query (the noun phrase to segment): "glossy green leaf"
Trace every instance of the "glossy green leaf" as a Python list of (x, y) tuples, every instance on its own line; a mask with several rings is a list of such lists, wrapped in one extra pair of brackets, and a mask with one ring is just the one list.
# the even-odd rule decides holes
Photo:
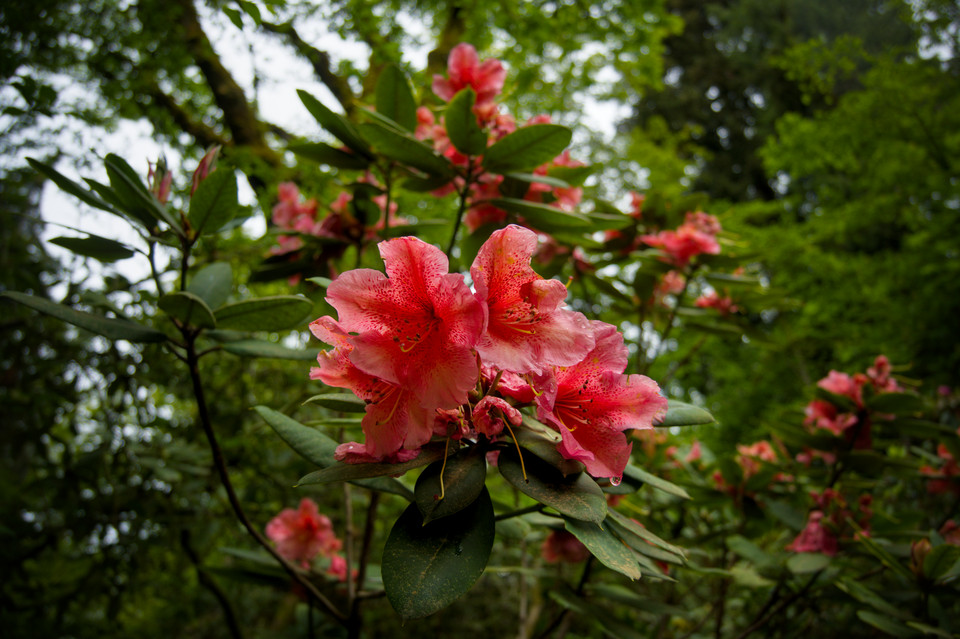
[(297, 90), (298, 95), (305, 106), (321, 126), (352, 150), (360, 155), (372, 159), (368, 144), (358, 133), (354, 126), (342, 116), (330, 110), (314, 97), (303, 90)]
[[(563, 514), (574, 518), (597, 523), (602, 522), (607, 512), (605, 496), (596, 482), (585, 473), (566, 476), (550, 464), (531, 454), (524, 454), (522, 467), (515, 449), (506, 449), (500, 452), (498, 463), (499, 471), (504, 478), (523, 493)], [(525, 467), (527, 480), (522, 476)]]
[(221, 167), (209, 174), (203, 179), (190, 199), (189, 209), (187, 217), (189, 223), (196, 235), (215, 233), (234, 218), (239, 209), (236, 177), (232, 169)]
[(675, 563), (683, 563), (685, 557), (685, 553), (683, 549), (664, 540), (644, 527), (633, 521), (614, 509), (609, 509), (607, 514), (609, 522), (611, 519), (617, 526), (652, 547), (659, 548), (675, 558), (672, 560), (666, 560)]
[(305, 361), (317, 361), (317, 351), (305, 349), (291, 349), (276, 343), (258, 339), (243, 339), (225, 343), (221, 346), (224, 351), (236, 355), (246, 357), (266, 358)]
[(559, 471), (565, 476), (582, 473), (585, 469), (584, 464), (578, 460), (564, 458), (557, 449), (558, 439), (549, 438), (543, 434), (532, 430), (531, 424), (544, 428), (540, 423), (525, 415), (524, 422), (526, 428), (515, 430), (517, 441), (522, 449), (531, 453), (535, 456), (548, 463)]
[(826, 568), (831, 562), (831, 557), (827, 555), (819, 553), (798, 553), (788, 558), (786, 564), (787, 568), (794, 574), (801, 574), (817, 572)]
[(386, 476), (400, 476), (410, 470), (427, 465), (442, 458), (444, 454), (443, 445), (436, 445), (428, 444), (422, 448), (420, 454), (415, 459), (401, 463), (360, 463), (354, 464), (338, 462), (328, 467), (305, 476), (298, 481), (297, 486), (328, 483)]
[(945, 543), (931, 549), (931, 550), (925, 558), (923, 564), (923, 574), (928, 578), (935, 581), (950, 571), (950, 570), (960, 559), (960, 546)]
[(866, 407), (871, 410), (880, 413), (908, 416), (920, 413), (925, 409), (924, 402), (919, 396), (907, 393), (882, 393), (873, 396), (866, 401)]
[(569, 188), (571, 185), (562, 179), (548, 175), (544, 175), (532, 173), (512, 172), (503, 176), (507, 179), (530, 184), (536, 183), (543, 184), (556, 188)]
[(692, 499), (686, 490), (679, 486), (659, 477), (629, 463), (624, 471), (624, 475), (645, 483), (652, 487), (674, 496), (684, 499)]
[(409, 131), (414, 131), (417, 125), (416, 111), (417, 107), (409, 81), (400, 68), (393, 63), (383, 68), (377, 81), (375, 92), (375, 101), (377, 112), (391, 119), (398, 124)]
[[(567, 166), (554, 166), (547, 169), (547, 174), (563, 181), (572, 186), (582, 186), (584, 182), (594, 171), (594, 167), (590, 166), (575, 167)], [(615, 210), (609, 212), (616, 212)]]
[(596, 523), (563, 516), (566, 530), (575, 536), (601, 563), (633, 580), (641, 577), (641, 572), (636, 559), (628, 547), (610, 532), (602, 528)]
[(668, 410), (662, 421), (656, 423), (655, 425), (659, 427), (688, 426), (700, 425), (714, 423), (715, 421), (712, 415), (705, 409), (680, 401), (670, 399), (668, 402)]
[(444, 120), (448, 136), (456, 149), (465, 155), (474, 156), (483, 154), (487, 147), (487, 135), (477, 122), (477, 116), (472, 112), (476, 96), (473, 90), (468, 87), (458, 92), (450, 102), (445, 113)]
[(171, 317), (177, 320), (183, 325), (201, 328), (215, 328), (216, 322), (213, 313), (207, 304), (199, 296), (183, 290), (163, 295), (158, 302), (158, 306)]
[(232, 291), (232, 269), (229, 263), (223, 262), (213, 262), (200, 269), (191, 279), (186, 287), (187, 291), (198, 296), (212, 309), (217, 309), (226, 301)]
[(456, 514), (425, 524), (416, 505), (411, 503), (393, 526), (384, 548), (381, 569), (386, 596), (397, 613), (405, 619), (414, 619), (428, 616), (444, 608), (468, 591), (483, 572), (489, 558), (495, 534), (494, 512), (489, 494), (484, 488), (480, 496), (473, 503)]
[(63, 247), (79, 255), (93, 258), (105, 263), (110, 263), (130, 258), (136, 254), (134, 250), (117, 241), (91, 234), (86, 237), (57, 237), (48, 241), (53, 244)]
[(313, 308), (313, 303), (304, 297), (296, 296), (275, 296), (246, 300), (222, 306), (214, 312), (219, 328), (253, 331), (259, 330), (268, 331), (277, 331), (293, 328), (307, 319)]
[(46, 164), (31, 158), (27, 158), (27, 162), (36, 170), (44, 175), (65, 192), (76, 197), (85, 203), (96, 208), (119, 216), (124, 217), (115, 207), (90, 190), (73, 181)]
[[(325, 468), (337, 464), (334, 455), (337, 445), (336, 441), (314, 428), (308, 427), (279, 412), (264, 406), (257, 406), (253, 408), (289, 446), (302, 457), (318, 466)], [(375, 477), (371, 478), (361, 478), (350, 482), (369, 489), (400, 495), (409, 501), (413, 500), (412, 492), (395, 479), (387, 477)]]
[(445, 158), (437, 153), (429, 146), (407, 134), (389, 128), (377, 122), (360, 124), (360, 131), (379, 153), (402, 164), (416, 168), (430, 175), (452, 178), (456, 175), (453, 165)]
[(152, 221), (161, 221), (179, 234), (183, 233), (182, 228), (171, 212), (151, 194), (141, 180), (139, 176), (125, 160), (114, 154), (108, 154), (105, 159), (104, 164), (111, 186), (120, 200), (124, 203), (126, 212), (135, 217), (147, 226), (153, 226)]
[(46, 299), (19, 292), (5, 291), (0, 296), (6, 297), (40, 312), (113, 340), (126, 340), (132, 342), (161, 342), (167, 340), (167, 336), (161, 331), (123, 319), (109, 318), (73, 309), (67, 306), (55, 303)]
[(484, 453), (477, 445), (451, 454), (445, 461), (434, 462), (423, 471), (417, 481), (414, 493), (416, 502), (425, 524), (459, 512), (474, 502), (483, 490), (486, 476), (486, 462)]
[(291, 144), (288, 148), (291, 152), (301, 157), (332, 167), (350, 170), (364, 170), (369, 166), (370, 160), (365, 156), (353, 153), (322, 143)]
[(483, 168), (492, 173), (506, 173), (514, 171), (532, 170), (551, 160), (561, 153), (570, 143), (572, 136), (571, 130), (563, 126), (552, 124), (538, 124), (520, 128), (501, 139), (487, 149), (483, 159)]
[(630, 217), (622, 214), (611, 214), (592, 212), (586, 215), (591, 224), (592, 230), (620, 230), (632, 224), (634, 220)]
[(857, 616), (862, 621), (887, 634), (896, 637), (911, 637), (916, 635), (915, 631), (907, 626), (892, 618), (875, 612), (864, 610), (857, 611)]
[(351, 393), (327, 393), (315, 395), (303, 403), (313, 403), (336, 411), (352, 413), (364, 413), (366, 409), (366, 403)]
[(591, 229), (591, 221), (584, 215), (568, 212), (548, 205), (520, 199), (508, 198), (495, 198), (488, 201), (491, 205), (522, 217), (537, 228), (547, 231), (558, 230), (586, 230)]

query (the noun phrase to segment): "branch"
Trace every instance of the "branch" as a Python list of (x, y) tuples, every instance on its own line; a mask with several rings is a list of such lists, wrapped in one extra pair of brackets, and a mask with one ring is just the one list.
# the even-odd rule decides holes
[(225, 620), (231, 636), (235, 639), (242, 639), (243, 635), (237, 622), (235, 614), (231, 604), (225, 593), (203, 567), (195, 551), (190, 544), (190, 530), (183, 529), (180, 536), (181, 545), (196, 570), (199, 583), (209, 589), (219, 603), (224, 615)]
[(291, 22), (278, 24), (261, 21), (262, 28), (268, 32), (284, 37), (297, 53), (311, 64), (314, 73), (319, 79), (331, 92), (349, 116), (354, 109), (354, 95), (346, 80), (333, 72), (330, 57), (327, 52), (320, 50), (304, 41), (296, 30)]
[(228, 142), (220, 134), (200, 121), (196, 120), (171, 96), (163, 91), (154, 80), (145, 80), (147, 85), (145, 95), (151, 99), (154, 105), (167, 112), (179, 128), (193, 138), (199, 147), (208, 148), (216, 145), (225, 146)]

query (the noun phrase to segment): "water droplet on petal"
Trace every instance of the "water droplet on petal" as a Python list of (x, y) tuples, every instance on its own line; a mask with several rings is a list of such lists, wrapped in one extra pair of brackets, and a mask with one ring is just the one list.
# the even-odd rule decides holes
[(611, 486), (615, 486), (613, 487), (619, 486), (622, 480), (622, 477), (611, 477), (610, 480)]

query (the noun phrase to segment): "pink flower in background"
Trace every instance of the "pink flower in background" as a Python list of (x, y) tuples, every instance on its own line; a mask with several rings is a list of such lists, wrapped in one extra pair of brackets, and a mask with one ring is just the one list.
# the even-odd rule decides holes
[(720, 297), (716, 291), (712, 291), (701, 296), (695, 301), (695, 305), (699, 308), (714, 308), (722, 315), (727, 315), (738, 312), (739, 308), (730, 297)]
[(920, 473), (931, 478), (927, 483), (927, 489), (930, 494), (942, 494), (950, 492), (960, 494), (960, 466), (945, 444), (939, 443), (936, 454), (943, 460), (943, 464), (937, 469), (927, 464), (920, 468)]
[(542, 392), (536, 399), (538, 419), (560, 431), (562, 439), (559, 450), (565, 458), (582, 461), (588, 472), (595, 477), (609, 477), (614, 482), (619, 482), (633, 446), (627, 442), (624, 429), (652, 429), (652, 422), (667, 409), (667, 400), (661, 396), (656, 382), (643, 375), (623, 375), (627, 362), (627, 350), (616, 326), (593, 320), (590, 324), (595, 340), (595, 348), (580, 362), (570, 367), (558, 367), (552, 375), (548, 374), (541, 380)]
[(485, 120), (495, 114), (494, 100), (502, 90), (507, 71), (499, 60), (490, 59), (481, 63), (474, 47), (464, 42), (455, 46), (448, 57), (448, 79), (438, 75), (434, 76), (432, 88), (435, 94), (445, 101), (449, 101), (461, 90), (467, 87), (472, 88), (476, 94), (475, 110)]
[(714, 236), (720, 233), (722, 230), (720, 223), (716, 217), (701, 211), (689, 212), (686, 214), (684, 224), (688, 225), (705, 234)]
[(550, 563), (564, 562), (575, 563), (584, 561), (591, 555), (586, 547), (572, 534), (564, 530), (552, 530), (541, 547), (541, 553), (544, 559)]
[(822, 553), (831, 556), (837, 555), (838, 547), (838, 541), (836, 536), (823, 525), (824, 512), (815, 509), (809, 514), (806, 526), (803, 530), (785, 549), (796, 552)]
[(817, 386), (834, 394), (848, 397), (854, 401), (858, 407), (862, 406), (862, 399), (861, 388), (863, 384), (860, 380), (847, 374), (835, 370), (831, 370), (826, 378), (821, 379), (817, 384)]
[(404, 237), (382, 242), (378, 246), (385, 263), (387, 275), (371, 269), (357, 269), (343, 273), (327, 289), (327, 301), (338, 311), (340, 324), (345, 332), (353, 334), (346, 338), (353, 347), (348, 359), (360, 370), (416, 395), (423, 407), (431, 411), (437, 408), (454, 408), (466, 401), (467, 392), (475, 386), (479, 374), (473, 349), (484, 327), (484, 310), (464, 282), (462, 274), (448, 274), (448, 260), (441, 250), (414, 237)]
[(665, 230), (658, 233), (641, 236), (640, 240), (649, 245), (663, 250), (667, 255), (666, 260), (678, 267), (685, 267), (693, 257), (702, 254), (720, 254), (720, 246), (713, 236), (700, 230), (692, 224), (685, 224), (674, 230)]
[(867, 369), (867, 376), (879, 392), (899, 392), (903, 390), (896, 381), (891, 376), (891, 365), (888, 358), (884, 355), (877, 355), (873, 366)]
[(510, 372), (539, 374), (551, 366), (564, 366), (578, 363), (594, 346), (594, 338), (587, 319), (580, 313), (562, 307), (568, 291), (562, 282), (542, 278), (529, 265), (537, 246), (537, 235), (529, 230), (513, 224), (493, 233), (480, 250), (471, 268), (477, 298), (487, 311), (487, 330), (477, 343), (477, 351), (486, 363)]
[(690, 463), (694, 461), (698, 461), (702, 459), (701, 444), (699, 440), (695, 440), (692, 445), (690, 450), (684, 459), (685, 462)]
[(744, 479), (748, 479), (758, 473), (762, 466), (761, 462), (773, 463), (777, 461), (777, 455), (771, 444), (766, 441), (760, 441), (750, 445), (737, 445), (738, 454), (737, 461), (743, 470)]
[(849, 413), (840, 413), (836, 406), (827, 401), (818, 399), (810, 402), (805, 409), (805, 416), (804, 424), (808, 427), (815, 427), (828, 430), (836, 435), (840, 434), (857, 423), (858, 419), (856, 415)]
[(266, 525), (266, 536), (276, 544), (278, 553), (288, 560), (301, 562), (304, 567), (308, 566), (310, 561), (319, 554), (329, 555), (340, 550), (342, 544), (335, 536), (330, 519), (318, 512), (317, 504), (309, 498), (303, 498), (298, 510), (284, 509)]

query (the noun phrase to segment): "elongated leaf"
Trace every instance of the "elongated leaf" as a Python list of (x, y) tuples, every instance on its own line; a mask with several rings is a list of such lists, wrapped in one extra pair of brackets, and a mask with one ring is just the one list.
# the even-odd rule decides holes
[(916, 632), (912, 629), (902, 624), (898, 621), (890, 617), (870, 611), (864, 610), (859, 610), (857, 615), (862, 621), (876, 628), (889, 635), (896, 637), (908, 637), (915, 636)]
[[(643, 548), (637, 542), (642, 541), (645, 545), (662, 550), (674, 558), (663, 560), (682, 564), (685, 559), (685, 553), (683, 549), (664, 540), (644, 527), (633, 521), (614, 509), (609, 509), (607, 515), (607, 521), (612, 523), (616, 526), (618, 533), (622, 530), (624, 534), (622, 538), (633, 547), (638, 549)], [(637, 539), (627, 538), (626, 534)]]
[(246, 357), (281, 359), (301, 361), (315, 361), (317, 357), (317, 351), (311, 350), (291, 349), (276, 343), (258, 339), (242, 339), (222, 344), (223, 350), (235, 355)]
[(417, 481), (414, 493), (416, 502), (425, 524), (459, 512), (474, 502), (483, 490), (486, 474), (486, 462), (484, 453), (477, 445), (450, 455), (445, 464), (441, 461), (433, 463), (423, 471)]
[(308, 474), (298, 481), (297, 486), (330, 483), (340, 481), (348, 481), (373, 477), (381, 477), (390, 475), (397, 476), (401, 475), (412, 469), (424, 466), (442, 458), (444, 454), (443, 445), (438, 446), (428, 444), (422, 448), (418, 457), (410, 461), (395, 464), (387, 463), (367, 463), (353, 464), (337, 462), (324, 469)]
[(622, 214), (611, 214), (593, 212), (586, 214), (594, 230), (618, 230), (626, 227), (633, 223), (633, 218)]
[(367, 168), (370, 163), (369, 159), (363, 155), (352, 153), (336, 148), (324, 143), (307, 143), (291, 145), (287, 148), (298, 156), (332, 167), (353, 170), (362, 170)]
[(239, 209), (236, 176), (232, 170), (221, 167), (208, 175), (200, 183), (190, 200), (189, 210), (187, 218), (190, 225), (197, 235), (216, 232), (233, 219)]
[[(337, 463), (334, 455), (338, 443), (318, 430), (304, 425), (283, 414), (264, 406), (257, 406), (253, 408), (289, 446), (302, 457), (318, 466), (326, 468)], [(400, 495), (409, 501), (414, 501), (412, 492), (395, 479), (386, 477), (377, 477), (366, 479), (361, 479), (351, 482), (369, 489)]]
[(818, 553), (799, 553), (792, 556), (787, 560), (786, 565), (789, 570), (796, 574), (802, 574), (816, 572), (825, 568), (831, 563), (831, 557), (827, 555)]
[(414, 131), (417, 125), (416, 111), (417, 107), (408, 79), (398, 66), (390, 64), (383, 69), (378, 79), (375, 91), (376, 108), (378, 112), (394, 121), (409, 131)]
[(126, 340), (132, 342), (161, 342), (167, 340), (167, 336), (161, 331), (135, 323), (129, 320), (109, 318), (77, 310), (39, 297), (19, 292), (5, 291), (0, 296), (7, 297), (17, 302), (33, 309), (112, 340)]
[(313, 309), (313, 303), (304, 297), (294, 296), (273, 296), (242, 301), (222, 306), (215, 311), (215, 317), (220, 328), (252, 331), (256, 330), (275, 331), (292, 328), (303, 322)]
[(612, 569), (625, 575), (632, 580), (640, 578), (641, 572), (635, 557), (626, 545), (607, 530), (602, 529), (598, 524), (571, 518), (564, 516), (564, 522), (566, 530), (575, 536), (602, 563)]
[(384, 548), (381, 569), (386, 596), (397, 613), (405, 619), (421, 618), (439, 611), (467, 592), (481, 575), (488, 561), (495, 534), (494, 512), (489, 494), (484, 487), (479, 498), (459, 512), (439, 520), (424, 524), (417, 506), (411, 503), (393, 526)]
[(366, 403), (351, 393), (327, 393), (313, 396), (304, 402), (317, 404), (335, 411), (354, 413), (363, 413), (366, 409)]
[(546, 231), (561, 230), (586, 230), (591, 228), (591, 222), (586, 216), (569, 212), (547, 205), (514, 198), (495, 198), (488, 201), (491, 205), (521, 216), (537, 228)]
[[(523, 493), (567, 516), (596, 523), (601, 523), (606, 515), (606, 502), (603, 492), (593, 479), (584, 473), (572, 475), (566, 477), (550, 464), (529, 453), (523, 456), (524, 463), (521, 467), (520, 459), (515, 450), (507, 449), (501, 452), (498, 462), (499, 471), (504, 478)], [(524, 467), (526, 471), (526, 481), (523, 476)]]
[(539, 124), (521, 128), (503, 138), (487, 149), (483, 161), (483, 167), (488, 171), (494, 173), (503, 173), (534, 169), (556, 157), (569, 145), (573, 134), (569, 129), (560, 125), (548, 124)]
[(215, 328), (216, 322), (213, 313), (207, 304), (198, 296), (192, 293), (184, 291), (178, 291), (161, 296), (158, 302), (158, 306), (171, 317), (180, 321), (183, 325), (201, 328)]
[(685, 489), (635, 466), (628, 464), (624, 472), (624, 474), (629, 476), (636, 480), (641, 481), (657, 489), (677, 497), (684, 499), (692, 499)]
[(223, 262), (214, 262), (200, 269), (193, 277), (188, 284), (186, 290), (198, 296), (212, 309), (218, 309), (228, 298), (232, 288), (232, 269), (229, 263)]
[(700, 425), (714, 423), (715, 421), (712, 415), (704, 409), (684, 402), (671, 399), (668, 402), (668, 410), (662, 421), (654, 424), (659, 427), (687, 426)]
[[(857, 540), (872, 554), (895, 573), (901, 576), (905, 581), (909, 582), (913, 580), (913, 575), (903, 564), (879, 543), (871, 537), (861, 534), (857, 536)], [(860, 527), (848, 517), (847, 521), (859, 532), (861, 531)]]
[(179, 235), (183, 233), (179, 223), (167, 208), (158, 201), (147, 189), (136, 172), (129, 165), (124, 159), (114, 154), (108, 154), (105, 159), (104, 164), (112, 187), (120, 199), (125, 205), (125, 210), (148, 226), (152, 226), (151, 219), (164, 222)]
[(452, 178), (456, 175), (453, 165), (445, 158), (439, 155), (430, 147), (411, 136), (389, 128), (377, 122), (360, 124), (360, 131), (382, 155), (406, 165), (420, 170), (430, 175)]
[(124, 217), (115, 207), (94, 193), (60, 173), (50, 166), (31, 158), (27, 158), (27, 162), (36, 170), (44, 175), (52, 181), (62, 190), (79, 199), (85, 203), (96, 208), (119, 216)]
[(881, 393), (870, 398), (866, 403), (868, 409), (881, 413), (891, 413), (897, 415), (912, 415), (924, 411), (924, 402), (919, 396), (907, 393)]
[(130, 258), (136, 254), (134, 250), (121, 243), (114, 240), (91, 234), (87, 237), (82, 238), (74, 237), (59, 237), (51, 239), (50, 243), (63, 247), (79, 255), (93, 258), (105, 263), (110, 263)]
[(360, 136), (354, 126), (342, 116), (333, 112), (310, 94), (302, 90), (297, 90), (298, 95), (305, 106), (321, 126), (352, 150), (362, 156), (373, 159), (368, 143)]
[(923, 564), (923, 574), (930, 579), (935, 581), (948, 572), (960, 559), (960, 546), (949, 544), (942, 544), (933, 548), (925, 558)]
[(450, 102), (445, 113), (444, 121), (448, 136), (456, 149), (465, 155), (474, 156), (482, 154), (487, 149), (487, 134), (482, 130), (477, 122), (477, 118), (473, 111), (473, 107), (476, 96), (473, 90), (469, 87), (458, 92)]
[(562, 179), (548, 175), (543, 175), (532, 173), (512, 172), (505, 175), (505, 178), (519, 182), (543, 184), (557, 188), (569, 188), (571, 185)]
[(866, 586), (852, 579), (841, 579), (835, 585), (841, 590), (845, 592), (858, 601), (871, 606), (879, 612), (902, 619), (910, 619), (911, 617), (906, 611), (886, 601), (878, 594)]

